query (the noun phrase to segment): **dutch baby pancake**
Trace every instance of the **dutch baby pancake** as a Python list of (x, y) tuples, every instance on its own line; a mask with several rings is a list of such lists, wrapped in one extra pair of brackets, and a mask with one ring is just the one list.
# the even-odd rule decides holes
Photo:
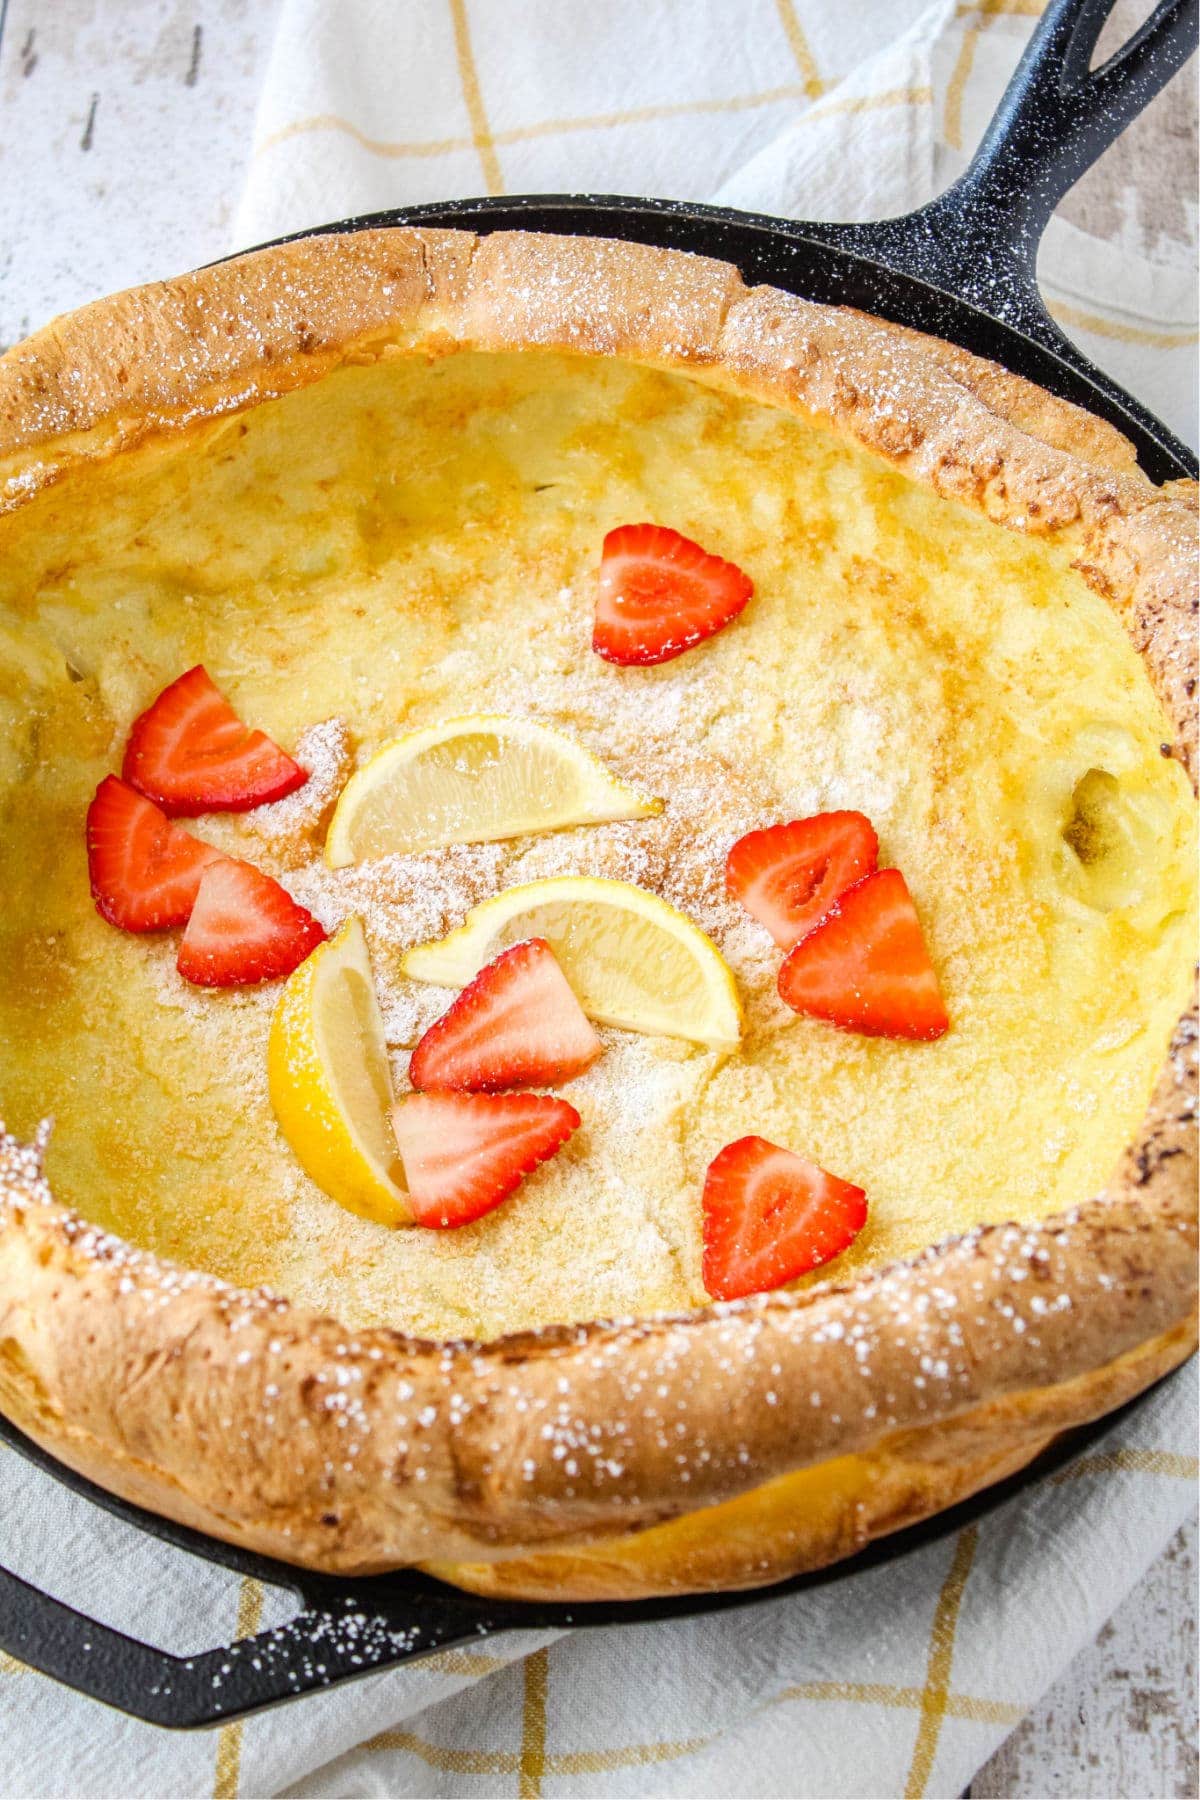
[(727, 265), (625, 243), (395, 229), (296, 242), (83, 309), (0, 357), (0, 1115), (0, 1407), (54, 1454), (120, 1493), (236, 1542), (330, 1570), (419, 1564), (484, 1591), (583, 1598), (758, 1584), (833, 1559), (1024, 1464), (1056, 1433), (1137, 1393), (1194, 1344), (1194, 1036), (1189, 1020), (1196, 918), (1194, 494), (1151, 485), (1112, 429), (991, 365), (881, 321), (744, 285)]

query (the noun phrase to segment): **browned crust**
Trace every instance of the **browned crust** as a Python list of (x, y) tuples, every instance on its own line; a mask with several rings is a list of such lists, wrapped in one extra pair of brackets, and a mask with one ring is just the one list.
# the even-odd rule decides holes
[[(1180, 1354), (1196, 1291), (1194, 1033), (1182, 1027), (1143, 1128), (1103, 1196), (1063, 1220), (983, 1230), (848, 1286), (776, 1295), (679, 1318), (545, 1330), (478, 1346), (424, 1344), (384, 1330), (350, 1335), (332, 1320), (162, 1264), (105, 1237), (53, 1202), (31, 1151), (0, 1140), (0, 1406), (59, 1456), (111, 1488), (231, 1540), (322, 1568), (364, 1571), (411, 1561), (468, 1561), (590, 1543), (723, 1503), (798, 1469), (861, 1453), (893, 1469), (912, 1462), (911, 1433), (946, 1452), (946, 1478), (923, 1489), (931, 1507), (1022, 1458), (1031, 1433), (1010, 1416), (1055, 1373), (1054, 1404), (1032, 1438), (1096, 1411), (1102, 1370), (1124, 1358), (1149, 1381), (1157, 1365), (1137, 1347), (1162, 1338)], [(822, 422), (1003, 526), (1052, 537), (1123, 621), (1175, 726), (1181, 761), (1195, 769), (1192, 648), (1194, 509), (1188, 483), (1155, 490), (1110, 429), (979, 359), (867, 317), (744, 286), (733, 269), (710, 260), (608, 241), (396, 231), (303, 241), (83, 309), (0, 358), (0, 507), (13, 507), (78, 464), (318, 379), (342, 360), (463, 348), (565, 348), (687, 370)], [(717, 1558), (712, 1581), (737, 1579)]]
[(1007, 1395), (960, 1416), (890, 1435), (869, 1450), (780, 1477), (701, 1514), (694, 1512), (648, 1529), (573, 1548), (483, 1562), (425, 1564), (429, 1571), (480, 1594), (511, 1599), (637, 1599), (671, 1593), (753, 1588), (825, 1566), (862, 1549), (875, 1539), (920, 1522), (1019, 1470), (1046, 1448), (1062, 1428), (1107, 1413), (1180, 1364), (1196, 1347), (1194, 1318), (1071, 1382)]

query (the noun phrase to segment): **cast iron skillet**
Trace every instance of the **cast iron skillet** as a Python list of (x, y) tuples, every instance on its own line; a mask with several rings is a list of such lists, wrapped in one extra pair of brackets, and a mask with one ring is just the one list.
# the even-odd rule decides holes
[[(1196, 472), (1195, 458), (1171, 433), (1086, 359), (1059, 331), (1042, 306), (1034, 276), (1038, 239), (1057, 201), (1189, 57), (1197, 39), (1197, 0), (1164, 0), (1122, 51), (1093, 73), (1089, 61), (1114, 0), (1051, 0), (971, 166), (961, 180), (931, 204), (904, 218), (868, 225), (805, 224), (686, 204), (592, 196), (557, 196), (452, 202), (363, 217), (323, 228), (341, 233), (372, 225), (417, 224), (584, 234), (630, 239), (721, 257), (737, 265), (748, 283), (766, 282), (818, 301), (849, 304), (957, 342), (1112, 421), (1134, 442), (1143, 468), (1157, 482)], [(175, 1657), (99, 1624), (0, 1568), (0, 1648), (78, 1690), (150, 1722), (178, 1728), (206, 1726), (500, 1631), (647, 1621), (713, 1611), (839, 1579), (962, 1528), (1070, 1459), (1131, 1409), (1065, 1435), (1019, 1475), (842, 1563), (766, 1590), (625, 1603), (544, 1605), (481, 1600), (411, 1571), (359, 1580), (321, 1576), (238, 1550), (126, 1503), (70, 1472), (0, 1417), (0, 1438), (73, 1490), (159, 1539), (299, 1596), (304, 1609), (285, 1626), (190, 1658)]]

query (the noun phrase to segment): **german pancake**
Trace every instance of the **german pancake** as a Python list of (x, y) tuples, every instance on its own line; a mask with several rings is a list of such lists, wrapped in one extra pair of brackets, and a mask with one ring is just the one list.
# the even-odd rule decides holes
[[(85, 308), (0, 357), (0, 1109), (0, 1407), (60, 1459), (141, 1504), (283, 1559), (354, 1573), (416, 1563), (487, 1593), (590, 1598), (756, 1585), (832, 1560), (1023, 1465), (1057, 1432), (1134, 1395), (1194, 1347), (1195, 497), (1188, 483), (1152, 486), (1115, 430), (999, 369), (880, 320), (743, 284), (728, 265), (627, 243), (400, 229), (300, 241)], [(115, 929), (90, 888), (84, 821), (100, 783), (142, 773), (121, 758), (156, 699), (198, 666), (279, 755), (250, 807), (171, 814), (224, 864), (253, 865), (311, 921), (311, 969), (358, 919), (400, 1116), (456, 996), (518, 942), (548, 942), (589, 1023), (551, 1086), (579, 1121), (494, 1209), (442, 1231), (338, 1203), (271, 1088), (279, 978), (211, 990), (179, 974), (177, 936)], [(726, 878), (731, 851), (785, 825), (854, 813), (876, 840), (856, 878), (904, 885), (944, 1012), (907, 1036), (788, 1003), (827, 911), (784, 944)], [(723, 1151), (753, 1135), (867, 1197), (844, 1247), (768, 1291), (715, 1302), (703, 1194)], [(487, 832), (356, 838), (350, 791), (412, 800), (418, 757), (466, 718), (534, 753), (543, 824), (499, 796)], [(605, 655), (603, 546), (645, 520), (745, 577), (703, 632)], [(687, 1003), (605, 1009), (554, 935), (564, 884), (598, 906), (631, 889), (638, 926), (667, 933)], [(642, 949), (643, 986), (669, 981)]]

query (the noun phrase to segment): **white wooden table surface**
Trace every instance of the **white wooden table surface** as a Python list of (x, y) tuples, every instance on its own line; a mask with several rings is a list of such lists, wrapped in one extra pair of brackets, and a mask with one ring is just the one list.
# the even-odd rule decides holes
[[(224, 252), (251, 140), (255, 98), (273, 24), (273, 0), (0, 0), (0, 349), (54, 315), (105, 292), (195, 266)], [(1186, 1528), (1100, 1634), (971, 1784), (971, 1796), (1122, 1796), (1131, 1799), (1197, 1795), (1197, 1530)]]

